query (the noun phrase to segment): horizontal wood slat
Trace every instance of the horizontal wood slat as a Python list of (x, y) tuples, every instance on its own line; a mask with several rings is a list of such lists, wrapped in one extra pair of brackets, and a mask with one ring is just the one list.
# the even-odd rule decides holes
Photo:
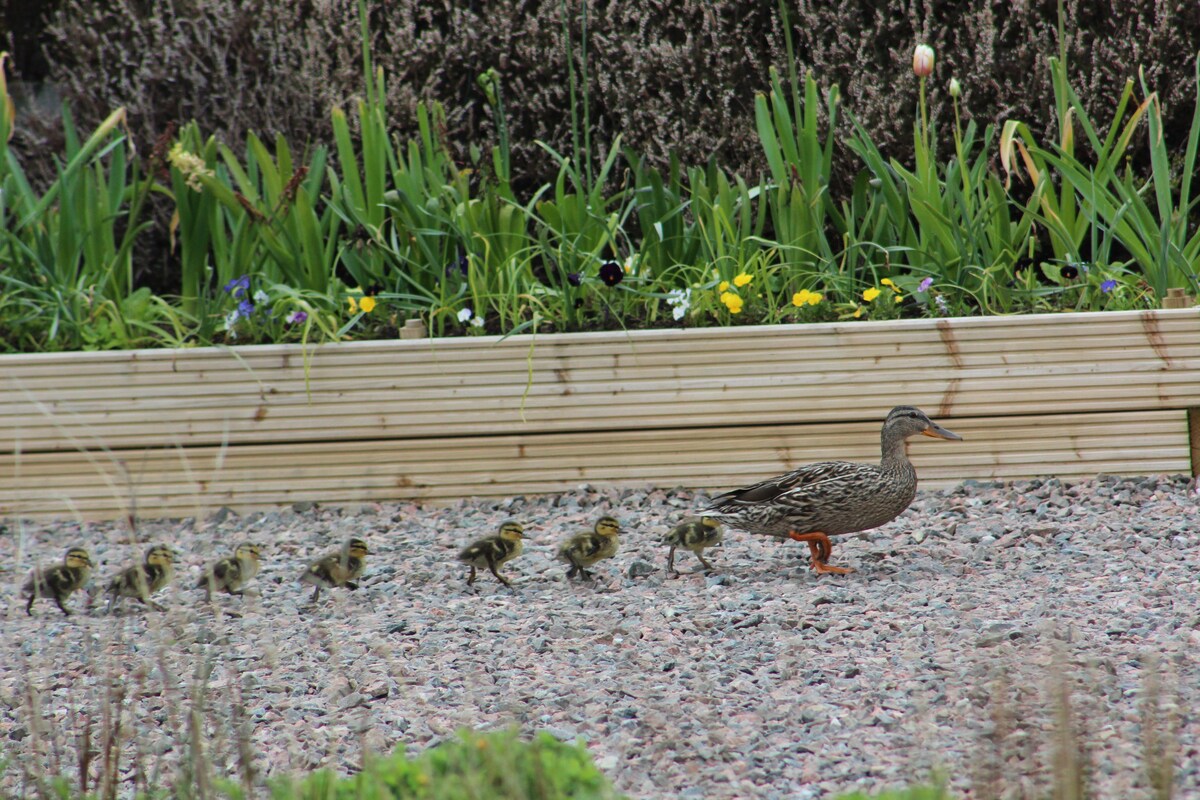
[[(331, 504), (410, 499), (443, 504), (467, 496), (500, 496), (569, 490), (584, 482), (620, 486), (682, 486), (709, 491), (727, 490), (812, 461), (834, 458), (867, 461), (878, 460), (878, 424), (818, 424), (718, 428), (689, 431), (629, 431), (616, 436), (606, 432), (413, 440), (400, 446), (393, 442), (366, 441), (350, 446), (338, 443), (287, 443), (243, 446), (137, 450), (117, 453), (41, 453), (2, 457), (0, 469), (13, 478), (0, 494), (0, 517), (40, 515), (110, 517), (124, 514), (132, 490), (141, 516), (202, 516), (223, 505), (241, 510), (314, 498)], [(1157, 411), (954, 420), (954, 429), (966, 438), (963, 442), (914, 441), (909, 449), (925, 487), (949, 485), (968, 477), (982, 479), (1056, 475), (1067, 479), (1093, 476), (1101, 472), (1131, 474), (1187, 472), (1190, 464), (1186, 411)]]
[(1189, 407), (1200, 394), (1200, 313), (1181, 310), (954, 321), (786, 326), (517, 337), (359, 343), (311, 348), (307, 359), (299, 346), (171, 351), (77, 354), (69, 363), (62, 354), (5, 357), (0, 386), (0, 450), (71, 449), (99, 441), (112, 448), (257, 442), (285, 436), (290, 440), (326, 441), (341, 438), (477, 435), (512, 429), (530, 433), (724, 425), (732, 414), (752, 415), (756, 424), (879, 419), (899, 398), (944, 417)]
[(350, 343), (306, 348), (294, 345), (123, 352), (30, 354), (0, 357), (0, 515), (66, 513), (111, 517), (126, 503), (129, 490), (115, 462), (131, 471), (144, 512), (179, 514), (196, 505), (247, 507), (302, 499), (341, 502), (408, 497), (443, 502), (464, 494), (509, 494), (562, 489), (579, 483), (680, 483), (715, 490), (818, 458), (875, 459), (879, 423), (893, 404), (913, 403), (952, 427), (972, 431), (970, 444), (948, 448), (913, 448), (929, 480), (947, 482), (968, 478), (1187, 471), (1191, 468), (1186, 409), (1200, 406), (1200, 311), (1186, 310), (928, 320)]

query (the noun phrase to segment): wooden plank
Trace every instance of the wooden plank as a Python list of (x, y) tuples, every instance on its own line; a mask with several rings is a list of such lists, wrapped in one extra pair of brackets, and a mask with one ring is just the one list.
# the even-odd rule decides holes
[(1048, 410), (1077, 412), (1187, 407), (1200, 393), (1200, 376), (1158, 374), (1150, 381), (1107, 374), (1074, 376), (1054, 375), (1030, 382), (985, 379), (839, 387), (812, 386), (810, 393), (783, 387), (752, 391), (628, 392), (620, 396), (580, 395), (559, 403), (528, 401), (523, 411), (518, 397), (505, 404), (480, 398), (428, 400), (403, 404), (361, 399), (311, 406), (291, 402), (238, 410), (230, 404), (214, 408), (111, 409), (107, 411), (10, 418), (5, 450), (72, 449), (79, 446), (114, 447), (239, 443), (276, 439), (307, 440), (433, 437), (444, 435), (484, 435), (507, 429), (535, 432), (713, 426), (737, 419), (752, 424), (879, 418), (897, 401), (913, 404), (940, 418), (1025, 414)]
[(357, 343), (313, 349), (307, 373), (301, 348), (281, 345), (239, 349), (237, 358), (225, 349), (79, 354), (66, 371), (63, 354), (6, 357), (0, 388), (0, 450), (69, 449), (76, 446), (140, 447), (173, 442), (192, 444), (246, 443), (274, 438), (319, 439), (487, 434), (518, 425), (524, 430), (555, 431), (720, 425), (733, 413), (760, 423), (877, 418), (896, 402), (910, 402), (942, 416), (1184, 407), (1200, 388), (1200, 314), (1181, 312), (1046, 316), (981, 322), (970, 320), (791, 326), (536, 337)]
[(1193, 407), (1188, 409), (1187, 414), (1189, 433), (1191, 474), (1195, 477), (1200, 477), (1200, 407)]
[[(37, 453), (0, 457), (0, 473), (12, 477), (0, 486), (0, 517), (63, 515), (89, 518), (122, 516), (132, 487), (142, 516), (202, 515), (223, 504), (242, 510), (301, 500), (348, 503), (407, 498), (444, 503), (465, 496), (498, 496), (570, 489), (582, 482), (610, 485), (682, 485), (710, 491), (747, 483), (807, 462), (834, 457), (865, 461), (878, 459), (878, 424), (821, 424), (630, 432), (615, 438), (607, 433), (514, 435), (406, 442), (368, 441), (349, 447), (342, 443), (288, 443), (102, 453)], [(1053, 474), (1068, 478), (1111, 472), (1138, 474), (1187, 471), (1190, 449), (1185, 411), (958, 420), (954, 427), (967, 438), (961, 443), (914, 442), (909, 449), (925, 483)]]

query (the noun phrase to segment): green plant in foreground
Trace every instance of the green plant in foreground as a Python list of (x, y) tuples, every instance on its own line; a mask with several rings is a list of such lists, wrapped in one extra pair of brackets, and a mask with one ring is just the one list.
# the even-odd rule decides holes
[(327, 771), (317, 772), (300, 782), (288, 781), (275, 784), (272, 795), (277, 800), (394, 800), (492, 798), (499, 800), (549, 800), (571, 798), (579, 800), (601, 800), (620, 797), (606, 777), (595, 767), (583, 744), (566, 744), (543, 732), (528, 742), (522, 741), (514, 730), (481, 734), (464, 730), (455, 737), (410, 759), (401, 750), (389, 757), (369, 760), (361, 774), (342, 779)]

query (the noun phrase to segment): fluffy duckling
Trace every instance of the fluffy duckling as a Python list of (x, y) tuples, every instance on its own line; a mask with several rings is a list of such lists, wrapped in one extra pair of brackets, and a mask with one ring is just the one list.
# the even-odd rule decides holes
[(109, 595), (109, 602), (104, 613), (109, 613), (119, 599), (125, 597), (137, 599), (141, 603), (160, 611), (166, 610), (162, 605), (150, 599), (150, 596), (165, 587), (174, 578), (174, 552), (164, 545), (154, 545), (147, 550), (144, 563), (127, 567), (111, 579), (106, 590)]
[(87, 550), (79, 547), (72, 547), (66, 551), (62, 564), (35, 568), (22, 588), (22, 594), (29, 597), (26, 609), (28, 615), (32, 615), (32, 606), (37, 598), (48, 597), (53, 599), (64, 615), (72, 614), (64, 604), (65, 600), (88, 581), (93, 565)]
[(498, 534), (482, 538), (469, 545), (459, 553), (458, 559), (471, 567), (467, 582), (468, 587), (475, 581), (477, 568), (487, 567), (498, 580), (505, 585), (511, 587), (510, 581), (498, 573), (497, 568), (520, 555), (523, 549), (524, 529), (520, 523), (511, 520), (505, 522), (500, 526)]
[(609, 516), (603, 516), (596, 522), (593, 530), (580, 532), (561, 545), (557, 557), (571, 565), (566, 575), (568, 579), (578, 574), (583, 579), (591, 579), (592, 575), (586, 568), (592, 566), (602, 560), (613, 557), (618, 552), (620, 527), (617, 520)]
[(211, 602), (213, 591), (223, 591), (231, 595), (244, 595), (243, 586), (259, 572), (261, 548), (258, 544), (245, 542), (238, 545), (232, 556), (223, 558), (208, 566), (195, 587), (206, 589), (206, 602)]
[(724, 529), (720, 522), (710, 517), (688, 517), (664, 536), (663, 543), (669, 545), (668, 564), (668, 571), (678, 575), (673, 563), (676, 547), (692, 551), (703, 565), (705, 572), (710, 572), (715, 569), (702, 555), (703, 549), (716, 545), (722, 541)]
[(361, 538), (351, 538), (337, 551), (326, 555), (311, 563), (299, 579), (299, 583), (315, 586), (310, 602), (315, 604), (322, 588), (344, 587), (355, 591), (358, 587), (356, 580), (362, 573), (365, 567), (365, 559), (369, 552), (367, 545)]

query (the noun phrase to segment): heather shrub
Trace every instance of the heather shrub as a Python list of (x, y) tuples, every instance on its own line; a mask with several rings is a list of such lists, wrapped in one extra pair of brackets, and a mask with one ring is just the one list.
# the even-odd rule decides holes
[[(44, 46), (51, 76), (86, 127), (124, 104), (139, 144), (150, 143), (170, 123), (195, 119), (226, 142), (241, 142), (250, 129), (265, 137), (282, 132), (290, 141), (329, 140), (329, 109), (357, 96), (361, 82), (354, 0), (219, 0), (161, 3), (144, 0), (59, 0), (41, 39), (15, 43), (18, 51)], [(620, 132), (625, 145), (663, 167), (673, 152), (686, 164), (716, 163), (751, 178), (765, 169), (752, 118), (754, 94), (766, 90), (768, 66), (785, 63), (777, 4), (716, 0), (653, 0), (636, 4), (588, 3), (586, 19), (592, 141), (600, 151)], [(843, 98), (884, 152), (905, 162), (910, 158), (914, 102), (910, 87), (912, 46), (922, 40), (936, 48), (939, 62), (930, 113), (944, 127), (953, 119), (944, 83), (955, 75), (963, 86), (963, 109), (981, 124), (1021, 118), (1041, 139), (1053, 138), (1053, 96), (1045, 58), (1059, 51), (1056, 1), (998, 0), (980, 4), (895, 0), (882, 4), (851, 0), (822, 4), (795, 0), (788, 5), (800, 69), (811, 69), (822, 86), (839, 83)], [(371, 4), (371, 26), (376, 63), (389, 75), (388, 104), (396, 134), (413, 134), (418, 100), (444, 103), (451, 142), (465, 163), (469, 145), (496, 141), (496, 119), (475, 78), (490, 67), (501, 73), (518, 187), (527, 191), (555, 177), (556, 165), (535, 142), (541, 140), (563, 154), (571, 147), (563, 13), (568, 13), (574, 59), (582, 57), (583, 4), (561, 0), (398, 0)], [(1161, 93), (1168, 139), (1183, 137), (1190, 121), (1192, 77), (1200, 31), (1200, 5), (1182, 0), (1064, 0), (1069, 79), (1094, 117), (1109, 118), (1120, 87), (1144, 65), (1149, 88)]]

